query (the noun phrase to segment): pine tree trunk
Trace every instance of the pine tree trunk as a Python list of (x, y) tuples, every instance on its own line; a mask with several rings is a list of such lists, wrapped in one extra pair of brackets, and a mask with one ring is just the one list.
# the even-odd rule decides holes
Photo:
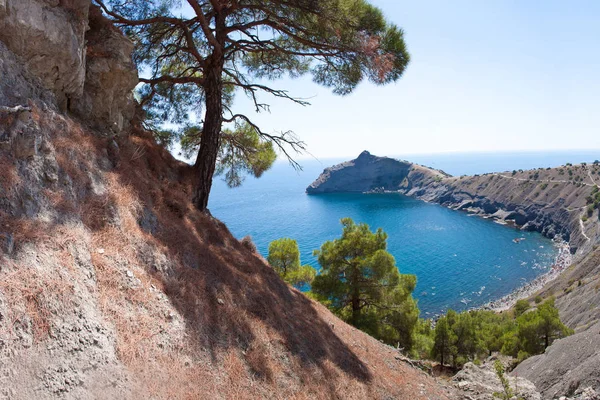
[(361, 310), (360, 305), (360, 299), (359, 276), (359, 270), (357, 266), (352, 266), (351, 278), (352, 290), (351, 304), (352, 308), (352, 325), (356, 327), (359, 319)]
[(360, 299), (356, 293), (355, 293), (353, 298), (352, 301), (352, 325), (356, 326), (360, 316)]
[[(195, 206), (201, 211), (206, 211), (207, 209), (219, 148), (219, 142), (223, 121), (223, 80), (222, 75), (224, 67), (224, 59), (222, 49), (216, 49), (213, 53), (206, 61), (204, 90), (205, 94), (205, 115), (199, 152), (195, 163), (196, 175), (196, 184), (193, 201)], [(221, 34), (217, 31), (217, 38), (222, 45), (223, 39)], [(217, 18), (219, 27), (224, 25), (222, 18)]]

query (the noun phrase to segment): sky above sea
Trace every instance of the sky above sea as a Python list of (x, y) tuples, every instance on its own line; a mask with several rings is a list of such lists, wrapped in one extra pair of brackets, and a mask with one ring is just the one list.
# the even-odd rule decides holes
[[(313, 83), (310, 75), (295, 79), (285, 78), (272, 82), (261, 82), (312, 103), (305, 107), (268, 95), (261, 95), (259, 100), (270, 105), (270, 112), (255, 113), (254, 105), (244, 94), (238, 93), (233, 106), (233, 112), (246, 114), (267, 133), (293, 131), (306, 142), (309, 153), (300, 157), (335, 158), (351, 158), (367, 147), (375, 154), (388, 154), (392, 148), (400, 154), (463, 152), (563, 151), (574, 149), (600, 149), (600, 74), (600, 23), (600, 2), (592, 0), (505, 1), (439, 0), (371, 0), (372, 4), (380, 8), (388, 20), (404, 30), (411, 61), (403, 76), (398, 82), (381, 87), (364, 81), (351, 95), (340, 97)], [(178, 12), (191, 17), (190, 8), (184, 0)]]
[(363, 83), (350, 96), (340, 97), (313, 83), (309, 77), (272, 82), (275, 87), (288, 90), (291, 95), (307, 99), (313, 105), (305, 107), (264, 95), (261, 100), (272, 105), (270, 113), (254, 114), (251, 102), (241, 94), (236, 98), (236, 111), (249, 114), (266, 132), (294, 130), (307, 144), (309, 151), (319, 158), (354, 156), (367, 147), (375, 154), (390, 154), (390, 149), (403, 154), (452, 152), (540, 150), (600, 149), (600, 74), (600, 23), (600, 2), (590, 0), (529, 2), (518, 1), (372, 0), (390, 20), (404, 29), (406, 42), (412, 59), (404, 75), (397, 83), (381, 86)]

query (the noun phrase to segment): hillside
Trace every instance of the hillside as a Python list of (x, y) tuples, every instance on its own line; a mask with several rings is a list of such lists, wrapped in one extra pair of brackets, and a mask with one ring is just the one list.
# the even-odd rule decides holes
[(152, 398), (156, 399), (213, 398), (391, 398), (438, 399), (453, 398), (452, 393), (399, 356), (398, 351), (343, 323), (324, 307), (282, 282), (248, 242), (237, 241), (220, 221), (196, 211), (190, 201), (192, 170), (155, 144), (151, 134), (140, 127), (131, 93), (138, 79), (131, 58), (132, 44), (109, 25), (88, 0), (59, 1), (26, 0), (0, 2), (0, 271), (0, 398), (18, 399), (47, 398)]
[[(357, 159), (327, 169), (306, 191), (310, 194), (324, 193), (326, 188), (336, 188), (330, 191), (352, 192), (357, 191), (351, 182), (351, 176), (358, 176), (363, 192), (378, 191), (397, 192), (464, 212), (474, 214), (522, 229), (538, 231), (551, 238), (557, 237), (567, 242), (574, 256), (574, 263), (555, 279), (547, 283), (539, 292), (532, 295), (530, 301), (537, 295), (544, 297), (554, 296), (562, 320), (577, 333), (573, 336), (557, 341), (543, 355), (532, 357), (518, 367), (516, 374), (532, 381), (545, 398), (574, 394), (578, 388), (593, 387), (596, 391), (600, 391), (600, 357), (597, 351), (600, 346), (600, 283), (600, 217), (598, 208), (588, 215), (589, 202), (600, 180), (600, 164), (567, 165), (554, 168), (493, 173), (471, 176), (452, 177), (435, 170), (409, 163), (371, 155), (364, 151)], [(402, 177), (391, 181), (389, 177)], [(422, 171), (418, 175), (412, 171)]]

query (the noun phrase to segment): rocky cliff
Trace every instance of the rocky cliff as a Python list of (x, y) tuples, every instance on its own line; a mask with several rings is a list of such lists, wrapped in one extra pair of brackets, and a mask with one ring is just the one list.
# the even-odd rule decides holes
[(356, 159), (327, 168), (323, 172), (305, 191), (309, 194), (313, 194), (337, 192), (361, 192), (359, 193), (382, 191), (401, 191), (405, 192), (413, 189), (415, 185), (420, 186), (425, 182), (441, 179), (450, 176), (443, 172), (386, 157), (379, 157), (371, 155), (368, 151), (363, 151)]
[[(3, 75), (0, 102), (7, 104), (22, 103), (40, 96), (43, 89), (46, 103), (64, 111), (70, 111), (86, 120), (87, 124), (113, 135), (122, 131), (133, 117), (135, 106), (132, 91), (138, 82), (137, 71), (131, 59), (133, 44), (109, 23), (102, 15), (98, 7), (91, 5), (91, 0), (0, 0), (0, 50), (3, 54), (2, 61)], [(15, 79), (25, 71), (29, 75), (29, 79)]]
[[(551, 281), (536, 294), (545, 297), (554, 296), (562, 320), (577, 332), (574, 336), (555, 342), (543, 355), (528, 358), (516, 371), (516, 375), (532, 380), (545, 398), (553, 398), (565, 395), (575, 395), (590, 387), (600, 393), (600, 356), (596, 350), (600, 347), (600, 247), (600, 222), (599, 210), (589, 211), (590, 200), (600, 180), (600, 164), (565, 165), (555, 168), (491, 173), (473, 176), (452, 177), (438, 171), (383, 157), (377, 157), (364, 152), (358, 159), (329, 168), (306, 190), (311, 194), (330, 192), (367, 192), (377, 189), (401, 193), (461, 211), (475, 214), (523, 229), (538, 231), (551, 238), (558, 237), (568, 242), (576, 261), (555, 280)], [(358, 184), (353, 182), (353, 177), (357, 177)]]
[(0, 0), (0, 399), (85, 399), (378, 398), (448, 399), (454, 395), (433, 379), (401, 360), (397, 351), (340, 321), (325, 308), (282, 282), (248, 242), (237, 241), (222, 223), (196, 210), (190, 202), (192, 171), (153, 141), (152, 135), (131, 121), (135, 108), (130, 90), (138, 83), (131, 59), (132, 45), (85, 0)]
[(361, 192), (384, 191), (398, 192), (430, 202), (438, 203), (453, 209), (465, 211), (514, 225), (526, 230), (535, 230), (551, 238), (558, 236), (569, 242), (572, 252), (587, 253), (600, 237), (597, 211), (583, 222), (582, 217), (586, 211), (587, 200), (596, 185), (595, 176), (600, 179), (600, 165), (563, 167), (551, 169), (494, 173), (472, 176), (453, 177), (441, 171), (386, 157), (376, 157), (365, 151), (357, 159), (328, 168), (306, 189), (308, 194), (336, 192)]

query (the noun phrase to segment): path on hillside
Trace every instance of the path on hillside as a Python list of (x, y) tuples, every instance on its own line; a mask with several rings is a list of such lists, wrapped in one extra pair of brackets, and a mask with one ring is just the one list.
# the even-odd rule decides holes
[(598, 187), (598, 185), (592, 176), (591, 172), (592, 171), (588, 169), (588, 175), (590, 179), (596, 187), (597, 185)]
[(504, 175), (500, 173), (492, 173), (492, 175), (494, 175), (502, 177), (507, 179), (511, 179), (519, 181), (529, 182), (550, 183), (572, 183), (574, 184), (581, 183), (587, 186), (596, 186), (596, 185), (592, 178), (592, 180), (593, 184), (582, 182), (576, 182), (565, 180), (535, 180), (523, 178), (520, 178), (509, 176)]
[(585, 213), (587, 213), (587, 206), (584, 206), (579, 208), (573, 209), (566, 208), (567, 211), (571, 211), (582, 210), (580, 214), (579, 215), (579, 223), (581, 232), (584, 238), (588, 241), (592, 240), (590, 239), (585, 232), (585, 226), (583, 220)]

